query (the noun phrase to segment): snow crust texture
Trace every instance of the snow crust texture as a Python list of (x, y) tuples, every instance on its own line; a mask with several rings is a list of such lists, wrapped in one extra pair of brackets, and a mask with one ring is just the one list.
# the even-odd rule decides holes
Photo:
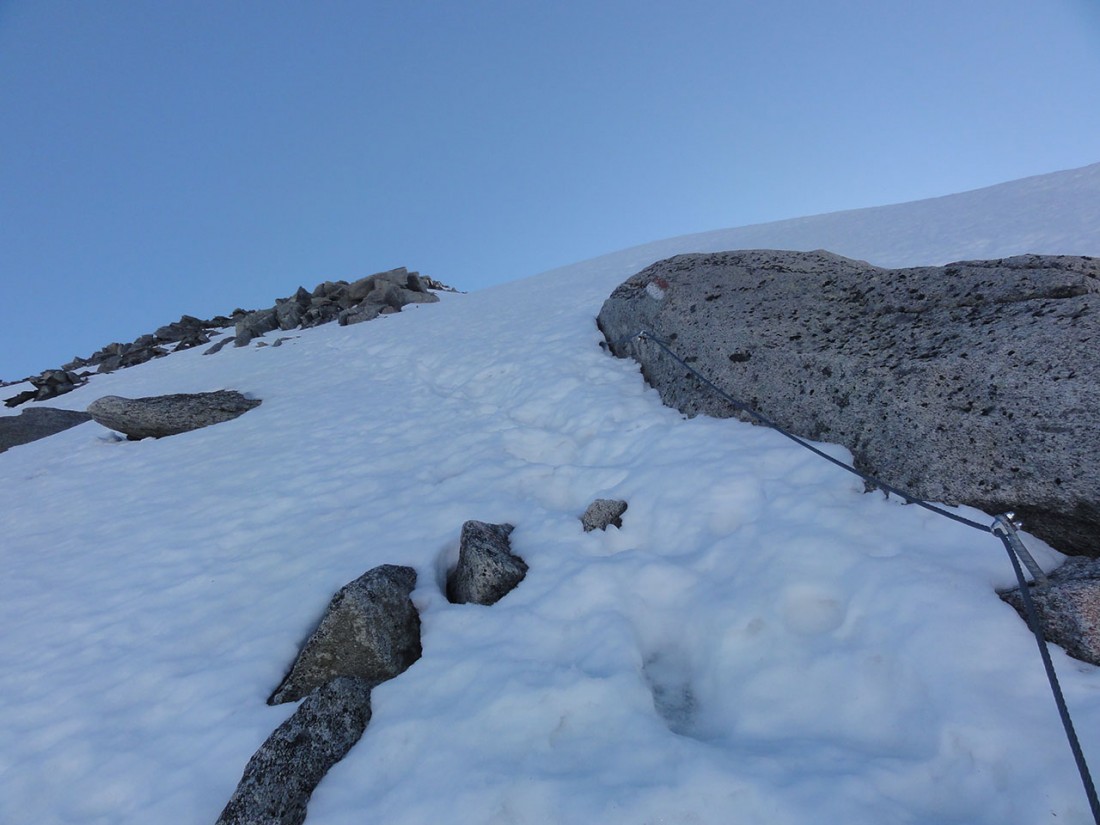
[[(662, 823), (1082, 825), (1090, 816), (1028, 629), (994, 591), (1014, 583), (998, 540), (862, 489), (852, 477), (767, 430), (733, 420), (691, 419), (663, 406), (632, 363), (603, 353), (593, 317), (615, 286), (658, 258), (693, 249), (664, 243), (469, 295), (452, 295), (367, 324), (307, 329), (280, 347), (226, 349), (213, 359), (191, 349), (98, 379), (54, 402), (78, 410), (102, 395), (144, 396), (235, 387), (265, 401), (240, 419), (163, 439), (121, 443), (92, 421), (0, 455), (0, 785), (0, 822), (45, 825), (214, 823), (253, 752), (295, 709), (264, 703), (333, 592), (374, 565), (395, 564), (415, 568), (424, 655), (400, 676), (373, 688), (372, 718), (361, 739), (318, 785), (309, 804), (309, 825), (460, 823), (655, 825)], [(455, 526), (470, 519), (516, 524), (511, 546), (530, 566), (522, 585), (490, 608), (448, 603), (443, 584), (458, 555)], [(1053, 656), (1087, 755), (1100, 759), (1100, 677), (1056, 648)], [(597, 497), (631, 502), (621, 529), (583, 532), (577, 517)], [(1047, 570), (1061, 560), (1052, 550), (1024, 537)]]

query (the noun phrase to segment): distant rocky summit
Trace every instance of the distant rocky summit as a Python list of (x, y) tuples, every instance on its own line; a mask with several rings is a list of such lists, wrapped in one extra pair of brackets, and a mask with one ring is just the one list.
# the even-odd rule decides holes
[(310, 292), (301, 287), (290, 297), (278, 299), (273, 307), (257, 311), (236, 309), (229, 315), (203, 320), (187, 315), (129, 343), (111, 343), (86, 358), (78, 357), (63, 366), (26, 379), (34, 388), (5, 399), (5, 404), (11, 408), (30, 401), (43, 401), (70, 391), (83, 384), (95, 373), (106, 373), (147, 362), (174, 352), (210, 343), (232, 327), (234, 335), (223, 338), (207, 351), (213, 354), (231, 340), (236, 346), (243, 346), (267, 332), (311, 327), (334, 321), (344, 324), (357, 323), (398, 311), (407, 304), (439, 301), (434, 291), (456, 291), (433, 279), (401, 267), (353, 281), (324, 281)]
[(392, 313), (411, 303), (438, 302), (438, 297), (428, 290), (444, 288), (441, 284), (401, 268), (375, 274), (350, 283), (343, 281), (321, 283), (311, 293), (300, 287), (294, 296), (278, 300), (274, 307), (245, 315), (236, 322), (234, 343), (236, 347), (246, 345), (254, 338), (269, 331), (311, 327), (334, 321), (346, 325), (371, 320), (382, 314)]
[(1014, 509), (1029, 531), (1065, 553), (1100, 557), (1100, 374), (1100, 259), (1034, 255), (892, 271), (824, 252), (741, 251), (677, 256), (654, 264), (621, 284), (602, 307), (597, 321), (616, 355), (633, 356), (666, 403), (689, 415), (735, 416), (738, 412), (652, 342), (632, 338), (642, 329), (667, 342), (678, 356), (733, 396), (802, 437), (842, 444), (853, 452), (857, 466), (917, 496), (936, 501), (969, 504), (992, 514)]

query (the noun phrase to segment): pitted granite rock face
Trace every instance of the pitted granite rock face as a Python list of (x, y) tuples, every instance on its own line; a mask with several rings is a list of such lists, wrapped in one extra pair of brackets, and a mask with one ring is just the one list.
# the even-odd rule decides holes
[(250, 399), (238, 392), (222, 390), (208, 393), (178, 394), (131, 399), (118, 396), (106, 396), (95, 401), (86, 409), (93, 419), (104, 426), (122, 433), (134, 440), (150, 437), (157, 438), (177, 434), (231, 420), (260, 405), (260, 399)]
[(634, 357), (666, 403), (689, 415), (734, 416), (737, 412), (651, 342), (625, 339), (647, 329), (724, 390), (799, 435), (849, 447), (859, 467), (918, 496), (937, 501), (968, 504), (994, 514), (1014, 509), (1029, 531), (1069, 554), (1100, 556), (1100, 396), (1100, 260), (1086, 257), (1025, 255), (998, 260), (961, 262), (945, 266), (887, 270), (822, 251), (807, 253), (759, 250), (677, 256), (652, 265), (620, 285), (602, 307), (598, 322), (616, 355)]

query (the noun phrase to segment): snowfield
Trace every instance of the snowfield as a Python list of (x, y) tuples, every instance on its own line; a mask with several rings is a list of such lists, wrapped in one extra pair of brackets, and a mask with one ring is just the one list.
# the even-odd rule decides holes
[[(413, 596), (422, 618), (423, 659), (373, 693), (373, 718), (360, 743), (325, 777), (309, 804), (309, 825), (373, 822), (672, 824), (1088, 823), (1092, 819), (1028, 628), (993, 591), (1015, 583), (1010, 563), (996, 538), (862, 489), (862, 482), (768, 430), (732, 420), (684, 419), (646, 387), (635, 364), (602, 352), (593, 318), (613, 287), (658, 255), (634, 250), (354, 326), (295, 331), (283, 346), (184, 352), (104, 377), (49, 404), (81, 410), (97, 397), (238, 389), (264, 402), (235, 421), (164, 439), (125, 443), (92, 422), (0, 455), (0, 661), (0, 823), (173, 825), (214, 822), (254, 750), (295, 707), (264, 704), (337, 588), (380, 563), (412, 565), (420, 576)], [(513, 548), (531, 567), (520, 587), (492, 607), (448, 604), (441, 587), (466, 519), (514, 523)], [(1100, 672), (1051, 649), (1086, 754), (1100, 765)], [(622, 529), (584, 534), (577, 518), (597, 496), (629, 500)], [(1029, 538), (1043, 567), (1056, 567), (1061, 556)]]

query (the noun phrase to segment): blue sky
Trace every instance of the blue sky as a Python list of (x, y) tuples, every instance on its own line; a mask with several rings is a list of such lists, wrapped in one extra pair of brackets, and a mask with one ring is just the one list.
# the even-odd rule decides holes
[(387, 2), (71, 2), (0, 0), (0, 374), (11, 381), (151, 330), (186, 313), (202, 316), (267, 305), (298, 287), (405, 265), (464, 289), (481, 288), (638, 243), (693, 232), (945, 194), (1100, 161), (1100, 5), (1093, 0), (869, 0), (740, 2)]

